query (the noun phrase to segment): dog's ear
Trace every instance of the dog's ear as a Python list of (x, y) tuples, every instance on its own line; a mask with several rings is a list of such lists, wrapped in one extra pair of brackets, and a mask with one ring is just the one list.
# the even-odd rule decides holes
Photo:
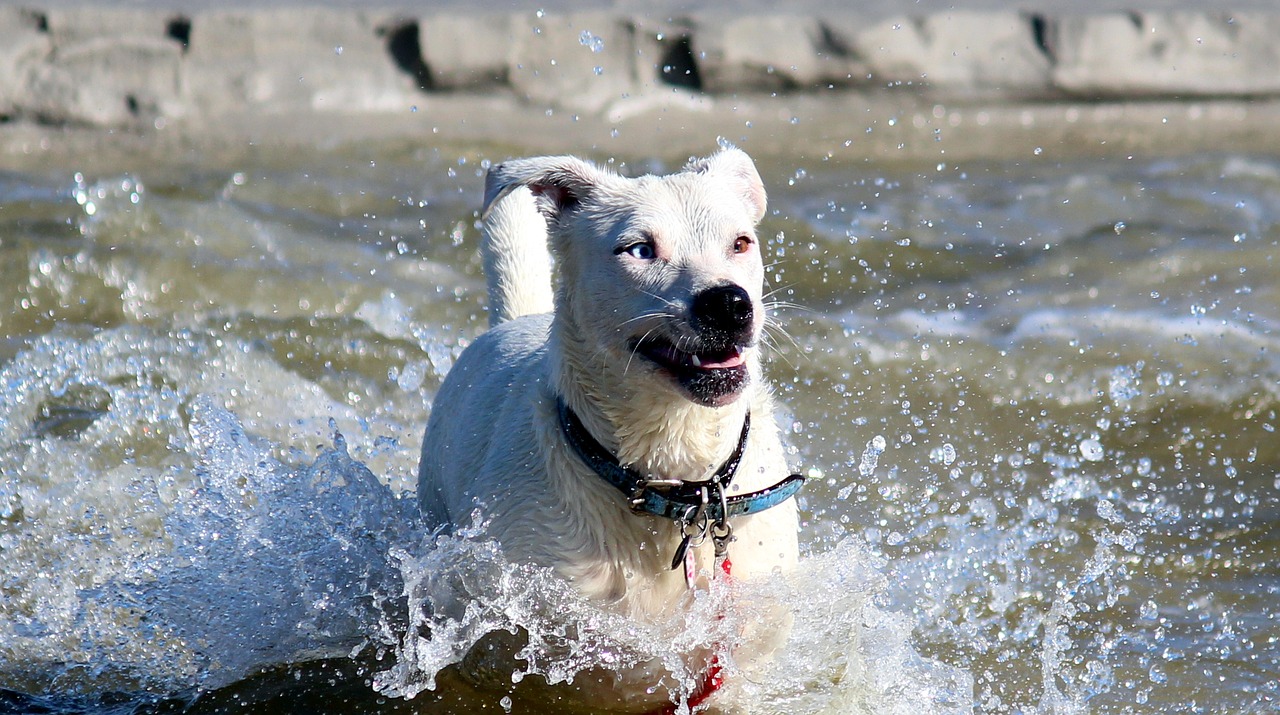
[(722, 178), (729, 183), (735, 192), (740, 195), (746, 206), (752, 213), (753, 221), (757, 222), (765, 215), (767, 204), (767, 195), (762, 181), (751, 158), (745, 152), (733, 147), (728, 147), (709, 157), (693, 160), (685, 167), (686, 171), (705, 174)]
[(487, 213), (496, 202), (516, 188), (527, 187), (533, 194), (539, 211), (550, 220), (580, 204), (602, 181), (606, 180), (612, 175), (586, 161), (570, 156), (554, 156), (521, 159), (506, 161), (490, 169), (486, 177), (483, 213)]

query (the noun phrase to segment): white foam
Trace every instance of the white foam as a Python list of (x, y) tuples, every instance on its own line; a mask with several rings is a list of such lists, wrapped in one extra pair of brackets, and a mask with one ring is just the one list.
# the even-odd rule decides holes
[[(0, 494), (0, 569), (7, 598), (0, 600), (0, 686), (65, 695), (137, 690), (176, 692), (224, 687), (264, 667), (376, 648), (398, 657), (375, 681), (388, 697), (410, 697), (433, 685), (441, 669), (460, 662), (477, 642), (514, 631), (527, 634), (519, 668), (484, 672), (484, 659), (467, 661), (475, 680), (539, 677), (567, 684), (591, 669), (650, 672), (658, 689), (678, 701), (693, 692), (704, 663), (689, 654), (738, 644), (749, 624), (788, 606), (795, 624), (764, 678), (751, 678), (727, 655), (730, 702), (750, 702), (764, 712), (964, 712), (966, 675), (921, 658), (910, 644), (911, 623), (870, 604), (884, 586), (875, 561), (853, 540), (805, 558), (796, 574), (757, 584), (717, 587), (662, 624), (639, 624), (579, 597), (570, 585), (539, 569), (508, 563), (477, 527), (446, 537), (421, 532), (412, 497), (398, 495), (349, 452), (342, 428), (359, 421), (314, 385), (281, 369), (249, 345), (192, 334), (163, 336), (137, 327), (39, 338), (0, 371), (8, 390), (0, 404), (0, 464), (7, 476)], [(50, 423), (57, 396), (72, 407), (97, 404), (97, 412), (66, 412), (79, 422)]]

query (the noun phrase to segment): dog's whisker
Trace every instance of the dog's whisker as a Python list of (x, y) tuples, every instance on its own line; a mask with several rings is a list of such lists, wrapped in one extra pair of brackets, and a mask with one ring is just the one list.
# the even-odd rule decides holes
[(769, 311), (795, 310), (808, 313), (812, 313), (816, 312), (811, 308), (801, 304), (784, 301), (769, 301), (764, 303), (764, 307)]
[(678, 312), (680, 306), (679, 303), (647, 290), (640, 288), (639, 292), (656, 300), (662, 303), (670, 309), (673, 309)]
[[(633, 317), (619, 324), (617, 328), (619, 332), (630, 324), (642, 321), (655, 319), (662, 320), (674, 319), (672, 315), (663, 311), (653, 311)], [(637, 341), (628, 355), (623, 371), (623, 376), (627, 375), (640, 345), (662, 326), (658, 325), (648, 329)], [(604, 349), (599, 349), (592, 356), (593, 360), (602, 353)]]
[(623, 375), (625, 376), (629, 371), (630, 366), (639, 349), (640, 344), (657, 330), (656, 327), (646, 332), (635, 344), (635, 347), (632, 349), (624, 366)]
[(763, 334), (770, 336), (771, 338), (776, 335), (786, 339), (797, 351), (803, 353), (803, 349), (794, 336), (781, 325), (771, 322), (767, 322), (764, 327)]
[(778, 338), (783, 339), (793, 347), (795, 353), (807, 356), (803, 348), (794, 336), (780, 324), (772, 320), (766, 320), (763, 326), (762, 337), (767, 338), (773, 348), (775, 354), (786, 360), (786, 353), (781, 348)]
[(762, 296), (762, 300), (768, 301), (772, 297), (785, 290), (791, 289), (797, 285), (796, 283), (789, 283), (784, 285), (778, 286), (771, 289)]
[[(791, 369), (795, 369), (796, 365), (788, 358), (788, 351), (781, 350), (767, 330), (762, 335), (761, 340), (762, 344), (768, 349), (772, 355), (780, 359), (788, 365)], [(795, 342), (791, 336), (784, 333), (784, 337), (797, 346), (797, 353), (804, 355), (804, 353)]]
[(633, 323), (645, 320), (654, 319), (674, 319), (675, 316), (667, 312), (661, 311), (654, 311), (636, 316), (620, 323), (618, 327), (621, 328)]

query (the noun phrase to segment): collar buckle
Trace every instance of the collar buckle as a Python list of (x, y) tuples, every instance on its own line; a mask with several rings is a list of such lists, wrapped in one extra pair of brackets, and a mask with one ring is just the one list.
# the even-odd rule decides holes
[(632, 512), (639, 514), (645, 513), (646, 493), (650, 490), (663, 490), (679, 488), (685, 484), (681, 479), (671, 479), (649, 478), (637, 481), (629, 497), (629, 504)]

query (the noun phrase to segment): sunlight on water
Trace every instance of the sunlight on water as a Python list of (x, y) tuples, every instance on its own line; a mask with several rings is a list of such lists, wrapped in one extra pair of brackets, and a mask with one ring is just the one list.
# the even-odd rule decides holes
[[(626, 669), (651, 669), (656, 697), (677, 702), (693, 690), (709, 651), (728, 647), (728, 701), (775, 713), (1028, 713), (1265, 712), (1275, 708), (1280, 494), (1280, 311), (1280, 170), (1270, 159), (1229, 157), (1077, 165), (874, 167), (760, 157), (775, 211), (761, 227), (777, 260), (769, 278), (781, 311), (772, 366), (793, 466), (811, 476), (802, 498), (804, 556), (796, 573), (755, 584), (720, 584), (659, 624), (633, 624), (537, 569), (506, 562), (478, 525), (449, 536), (422, 531), (412, 492), (420, 436), (439, 382), (484, 321), (473, 221), (484, 157), (423, 153), (350, 163), (320, 156), (315, 164), (199, 172), (0, 177), (0, 697), (103, 713), (155, 701), (227, 691), (252, 704), (260, 672), (322, 658), (361, 664), (356, 711), (444, 701), (450, 691), (468, 713), (474, 688), (491, 688), (495, 707), (522, 708), (516, 682), (591, 685)], [(755, 621), (789, 617), (790, 637), (765, 665), (733, 660)]]

